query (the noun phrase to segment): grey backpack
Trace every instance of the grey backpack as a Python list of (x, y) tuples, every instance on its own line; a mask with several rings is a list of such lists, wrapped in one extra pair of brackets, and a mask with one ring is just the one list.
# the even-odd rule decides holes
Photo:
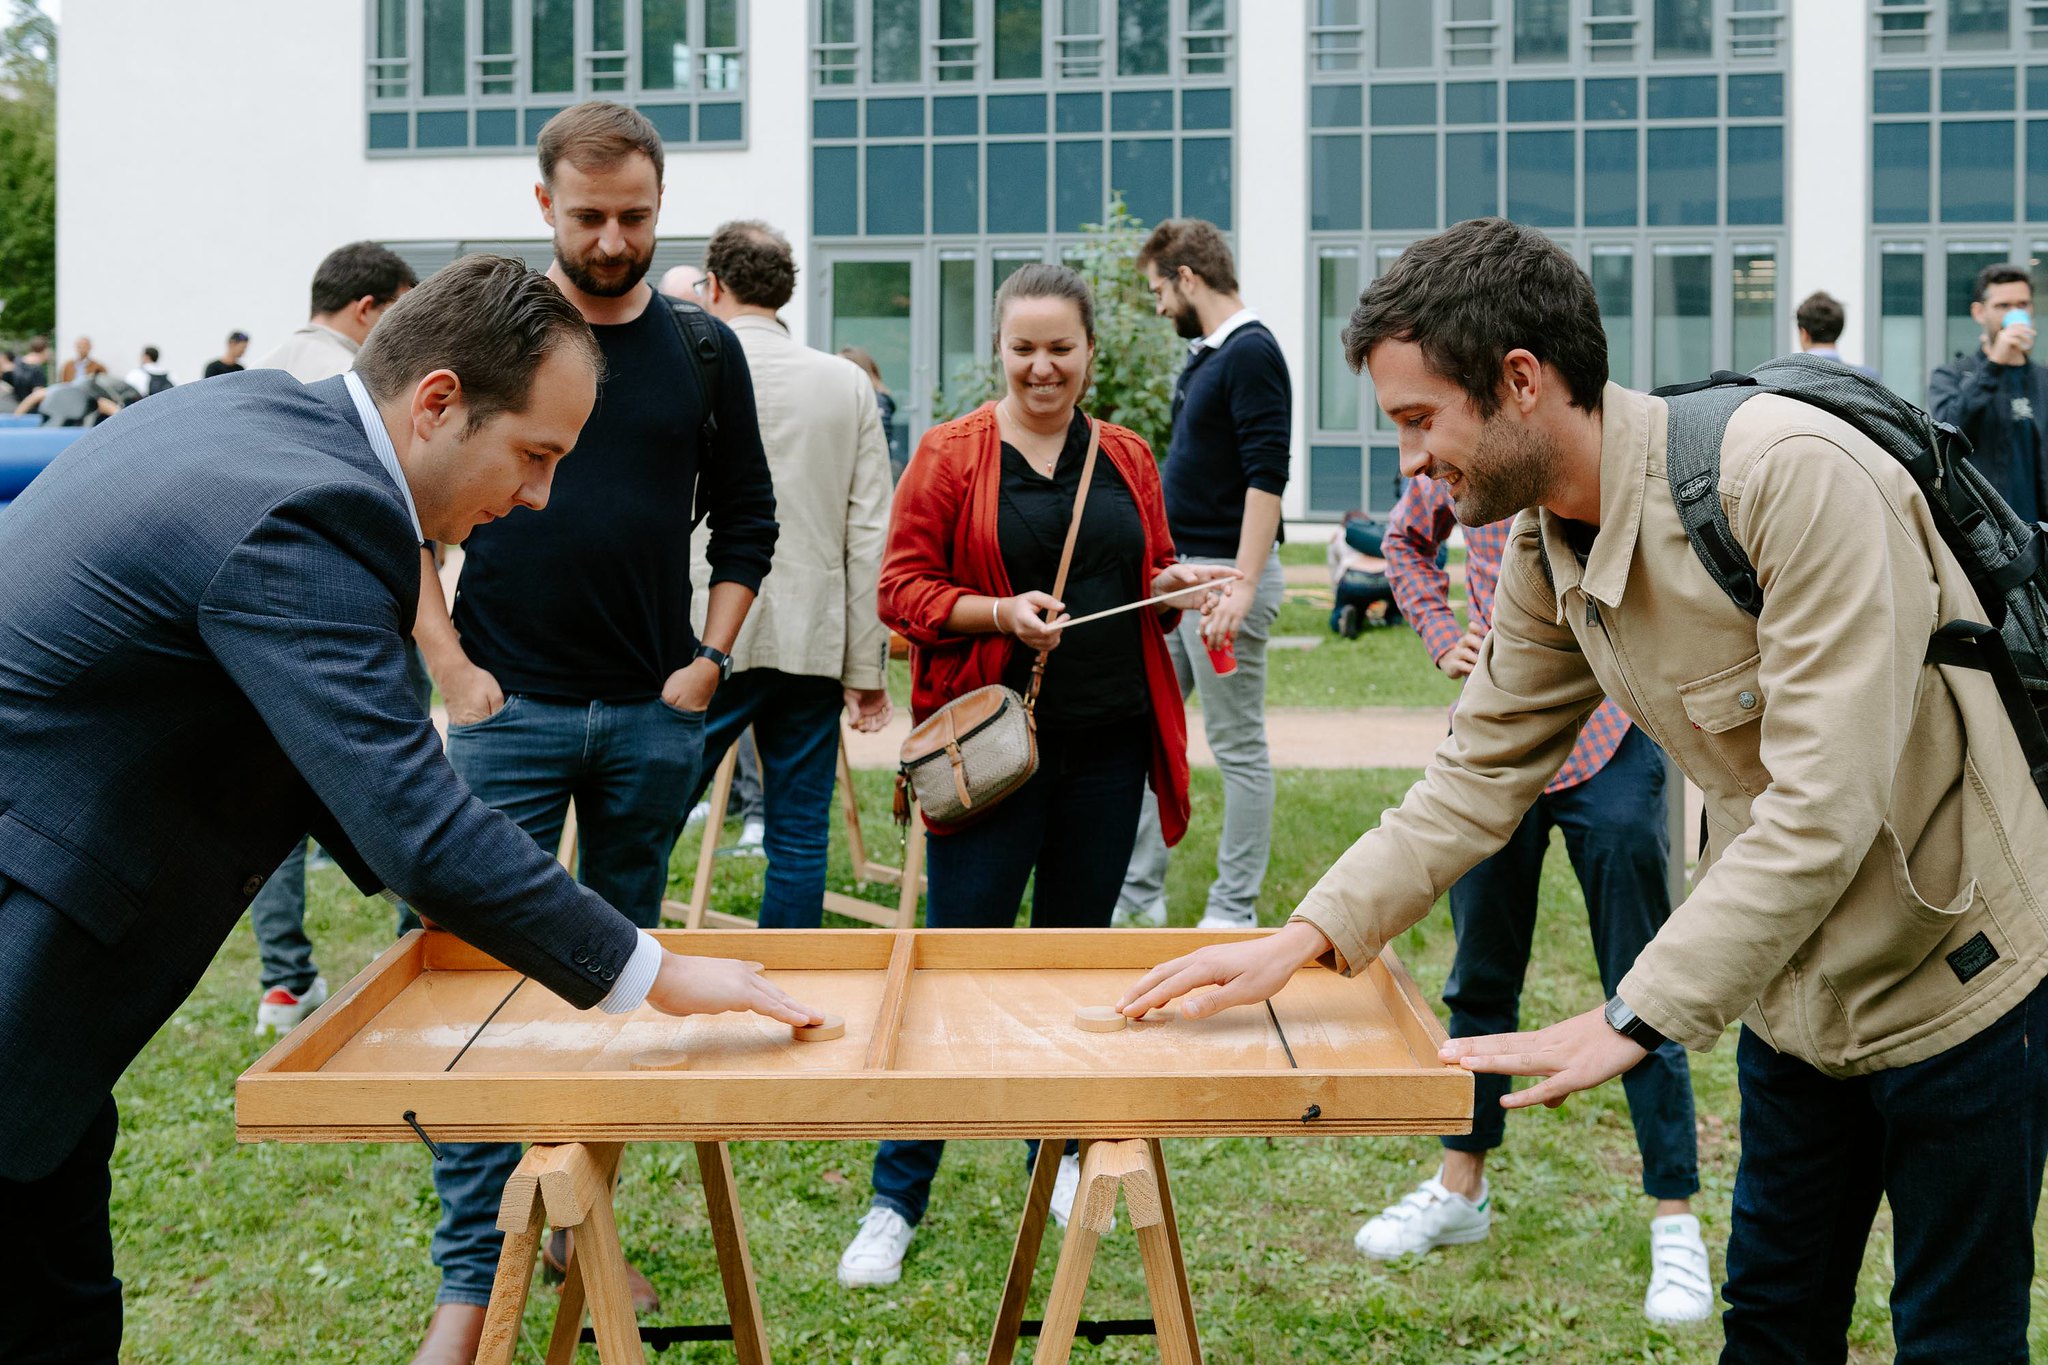
[(1765, 362), (1747, 375), (1720, 370), (1704, 381), (1653, 390), (1670, 405), (1666, 468), (1674, 501), (1691, 544), (1706, 569), (1736, 605), (1760, 616), (1764, 599), (1752, 565), (1731, 532), (1718, 492), (1722, 438), (1735, 409), (1757, 393), (1775, 393), (1809, 403), (1850, 424), (1902, 465), (1920, 486), (1942, 537), (1958, 560), (1991, 620), (1987, 623), (1956, 619), (1940, 626), (1929, 641), (1928, 662), (1983, 670), (1992, 676), (2044, 803), (2048, 796), (2048, 563), (2044, 563), (2044, 537), (2048, 523), (2023, 523), (1966, 456), (1970, 444), (1962, 434), (1858, 371), (1814, 355), (1794, 354)]

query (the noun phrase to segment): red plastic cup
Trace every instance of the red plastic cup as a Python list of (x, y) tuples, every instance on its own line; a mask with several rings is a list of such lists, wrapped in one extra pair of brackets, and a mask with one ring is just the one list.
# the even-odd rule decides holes
[(1218, 676), (1229, 676), (1237, 670), (1234, 632), (1225, 636), (1220, 646), (1211, 644), (1206, 646), (1209, 659), (1213, 669)]

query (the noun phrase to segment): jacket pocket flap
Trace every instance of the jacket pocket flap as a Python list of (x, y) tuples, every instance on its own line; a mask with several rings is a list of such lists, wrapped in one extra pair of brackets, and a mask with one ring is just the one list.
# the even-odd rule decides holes
[(140, 898), (89, 857), (37, 828), (12, 810), (0, 812), (0, 873), (64, 914), (103, 945), (113, 947), (126, 935), (140, 913)]
[(1689, 720), (1698, 728), (1712, 734), (1723, 733), (1760, 718), (1765, 711), (1765, 697), (1759, 683), (1760, 653), (1731, 667), (1697, 680), (1680, 685), (1677, 690)]

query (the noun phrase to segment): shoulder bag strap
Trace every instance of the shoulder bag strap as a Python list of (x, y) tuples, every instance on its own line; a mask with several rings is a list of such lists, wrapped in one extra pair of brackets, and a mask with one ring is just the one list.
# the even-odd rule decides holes
[[(1053, 598), (1062, 598), (1079, 529), (1099, 451), (1100, 423), (1095, 419), (1089, 418), (1089, 441), (1068, 530), (1052, 591)], [(1034, 709), (1049, 651), (1040, 651), (1035, 660), (1025, 701), (1027, 713)]]

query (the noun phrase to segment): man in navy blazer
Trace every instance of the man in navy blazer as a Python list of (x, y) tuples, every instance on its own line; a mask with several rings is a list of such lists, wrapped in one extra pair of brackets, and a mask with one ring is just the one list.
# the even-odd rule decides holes
[(256, 371), (180, 387), (101, 425), (67, 451), (0, 518), (0, 1206), (25, 1257), (0, 1258), (0, 1360), (113, 1361), (122, 1312), (107, 1217), (116, 1078), (190, 991), (272, 868), (311, 831), (365, 891), (383, 888), (576, 1005), (620, 1012), (646, 1003), (673, 1014), (748, 1008), (794, 1024), (818, 1018), (763, 979), (756, 964), (675, 956), (574, 880), (509, 819), (479, 803), (453, 773), (407, 679), (404, 653), (418, 596), (421, 539), (460, 542), (480, 522), (545, 503), (555, 463), (572, 448), (594, 402), (599, 354), (587, 324), (545, 277), (508, 258), (472, 256), (442, 271), (394, 305), (362, 349), (355, 373), (306, 387), (282, 372)]

